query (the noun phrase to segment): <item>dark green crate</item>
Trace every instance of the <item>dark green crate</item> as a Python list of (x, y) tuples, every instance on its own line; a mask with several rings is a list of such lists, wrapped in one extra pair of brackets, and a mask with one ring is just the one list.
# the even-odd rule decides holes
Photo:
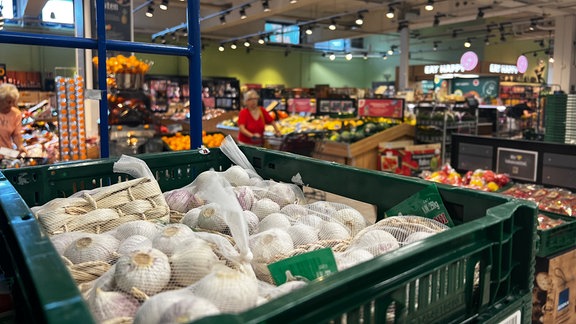
[[(394, 305), (396, 322), (427, 323), (437, 322), (453, 323), (493, 318), (510, 305), (521, 301), (532, 289), (536, 233), (536, 207), (534, 203), (494, 194), (449, 186), (437, 185), (443, 200), (457, 227), (328, 277), (281, 298), (238, 315), (225, 315), (204, 319), (203, 323), (281, 323), (296, 322), (317, 323), (333, 321), (338, 323), (344, 315), (349, 324), (375, 316), (376, 322), (384, 322), (387, 309)], [(85, 323), (90, 316), (64, 266), (26, 207), (42, 204), (54, 198), (66, 196), (78, 190), (108, 185), (130, 177), (112, 173), (113, 159), (100, 160), (9, 170), (3, 172), (13, 186), (4, 180), (1, 190), (13, 193), (2, 201), (6, 217), (2, 217), (0, 231), (8, 233), (5, 244), (13, 257), (7, 263), (15, 276), (26, 277), (15, 289), (33, 293), (22, 298), (26, 303), (23, 312), (37, 310), (52, 323)], [(332, 163), (289, 153), (249, 147), (241, 148), (261, 176), (288, 183), (296, 173), (311, 187), (375, 205), (380, 217), (386, 210), (431, 184), (424, 180)], [(212, 168), (223, 171), (232, 164), (218, 149), (214, 149), (206, 156), (194, 151), (141, 155), (156, 176), (163, 191), (188, 185), (200, 172)], [(66, 317), (51, 317), (49, 312), (70, 314)], [(478, 285), (474, 284), (474, 268), (479, 270)], [(14, 187), (20, 193), (26, 204), (14, 192)], [(47, 266), (50, 271), (36, 271)]]
[(541, 211), (538, 212), (555, 219), (561, 219), (565, 221), (565, 223), (547, 230), (539, 230), (537, 231), (539, 239), (537, 246), (538, 246), (536, 254), (539, 257), (544, 257), (549, 256), (576, 246), (576, 218), (539, 210)]

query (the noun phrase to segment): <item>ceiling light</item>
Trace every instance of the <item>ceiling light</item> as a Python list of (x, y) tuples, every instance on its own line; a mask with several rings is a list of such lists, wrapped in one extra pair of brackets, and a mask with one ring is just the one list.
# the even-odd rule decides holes
[(464, 47), (468, 48), (471, 47), (471, 43), (470, 39), (467, 39), (464, 43)]
[(226, 15), (224, 14), (222, 15), (221, 15), (219, 19), (220, 19), (220, 23), (223, 25), (226, 24)]
[(243, 43), (245, 47), (250, 47), (251, 46), (251, 42), (249, 40), (245, 40), (244, 43)]
[(218, 48), (219, 51), (222, 52), (225, 50), (224, 46), (221, 44)]
[(240, 16), (240, 19), (246, 19), (247, 17), (246, 12), (246, 8), (244, 7), (242, 7), (239, 12)]
[(394, 8), (391, 6), (390, 5), (387, 14), (386, 12), (386, 17), (390, 19), (394, 18), (395, 14), (394, 13)]
[(298, 2), (298, 0), (290, 0), (289, 4), (290, 2), (290, 4), (294, 4)]
[(268, 0), (263, 0), (262, 3), (263, 10), (264, 12), (268, 12), (270, 11), (269, 2)]
[(536, 23), (535, 19), (531, 19), (531, 24), (530, 22), (529, 29), (530, 31), (534, 31), (536, 28)]
[(329, 58), (331, 61), (335, 60), (336, 57), (335, 54), (331, 53), (329, 54)]
[(230, 48), (234, 50), (237, 49), (237, 46), (235, 42), (234, 42), (230, 44)]
[(312, 35), (313, 33), (313, 31), (311, 27), (307, 27), (305, 30), (305, 34), (308, 35)]
[(364, 53), (363, 55), (363, 59), (366, 60), (368, 59), (368, 53)]
[(387, 60), (387, 58), (388, 58), (386, 54), (383, 54), (382, 58), (383, 60)]
[(434, 10), (434, 0), (428, 0), (428, 1), (424, 8), (426, 11), (430, 11)]
[(346, 60), (348, 60), (348, 61), (352, 59), (353, 57), (353, 55), (351, 53), (347, 53), (345, 56)]
[(145, 14), (147, 18), (148, 16), (149, 18), (153, 17), (154, 13), (154, 8), (151, 3), (151, 5), (149, 5), (147, 10)]
[(362, 25), (364, 22), (363, 18), (364, 19), (363, 15), (359, 13), (356, 20), (355, 21), (356, 24), (358, 25)]
[(337, 28), (334, 20), (333, 19), (328, 27), (330, 31), (331, 30), (333, 31), (337, 29), (335, 28)]
[(264, 45), (265, 44), (265, 40), (264, 37), (260, 37), (258, 40), (258, 42), (260, 45)]
[(160, 9), (163, 10), (167, 10), (168, 8), (168, 6), (169, 0), (162, 0), (161, 4), (159, 6)]
[(554, 63), (555, 61), (553, 57), (551, 55), (548, 60), (549, 63)]
[(394, 54), (394, 50), (392, 48), (388, 50), (387, 53), (389, 55), (393, 55)]

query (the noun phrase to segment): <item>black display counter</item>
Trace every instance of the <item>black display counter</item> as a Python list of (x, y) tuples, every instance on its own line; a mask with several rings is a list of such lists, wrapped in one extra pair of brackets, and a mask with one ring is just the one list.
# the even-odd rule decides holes
[(452, 141), (451, 164), (458, 171), (462, 173), (470, 170), (481, 169), (493, 170), (498, 173), (507, 173), (514, 181), (539, 184), (552, 187), (560, 187), (576, 191), (576, 146), (572, 145), (537, 141), (517, 140), (457, 134), (452, 134)]

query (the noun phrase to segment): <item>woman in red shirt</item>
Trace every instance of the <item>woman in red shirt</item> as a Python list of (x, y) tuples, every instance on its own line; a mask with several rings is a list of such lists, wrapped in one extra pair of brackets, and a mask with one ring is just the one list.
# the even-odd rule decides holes
[(245, 107), (239, 112), (238, 121), (239, 130), (238, 139), (240, 143), (259, 146), (263, 146), (263, 138), (265, 127), (268, 123), (274, 127), (276, 137), (281, 135), (279, 129), (274, 120), (264, 108), (258, 105), (259, 95), (255, 90), (248, 90), (244, 95), (244, 103)]

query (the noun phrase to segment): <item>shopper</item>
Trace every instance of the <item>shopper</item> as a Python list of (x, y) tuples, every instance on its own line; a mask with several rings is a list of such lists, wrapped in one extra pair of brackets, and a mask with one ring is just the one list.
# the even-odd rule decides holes
[(530, 121), (532, 117), (534, 117), (536, 113), (532, 107), (532, 101), (526, 100), (507, 109), (507, 118), (508, 128), (510, 132), (519, 131), (528, 126), (526, 122)]
[(23, 145), (23, 140), (21, 131), (22, 129), (22, 114), (20, 110), (16, 105), (20, 95), (17, 87), (12, 84), (6, 83), (0, 85), (0, 147), (18, 150), (21, 154), (27, 152)]
[(275, 131), (275, 136), (280, 136), (280, 131), (272, 116), (262, 107), (258, 105), (259, 95), (255, 90), (248, 90), (244, 95), (244, 106), (241, 110), (238, 117), (238, 125), (239, 129), (238, 140), (240, 143), (258, 146), (262, 146), (264, 142), (264, 134), (265, 126), (268, 124), (272, 125)]

